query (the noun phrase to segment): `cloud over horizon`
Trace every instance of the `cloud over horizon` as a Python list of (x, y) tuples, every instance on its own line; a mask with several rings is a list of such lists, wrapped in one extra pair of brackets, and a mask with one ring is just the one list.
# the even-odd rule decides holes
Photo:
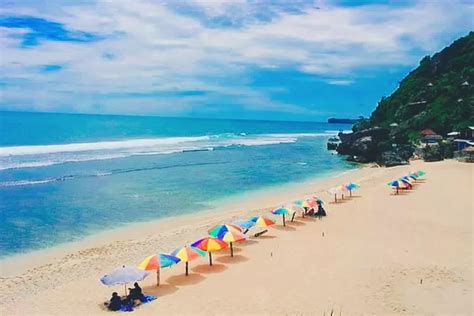
[[(205, 1), (201, 0), (160, 3), (142, 0), (132, 2), (99, 0), (76, 2), (52, 1), (44, 8), (31, 1), (7, 5), (0, 10), (1, 90), (0, 109), (100, 113), (227, 117), (243, 115), (254, 118), (266, 117), (319, 118), (334, 114), (335, 103), (344, 114), (369, 114), (377, 99), (395, 87), (395, 83), (426, 54), (432, 54), (472, 29), (473, 5), (467, 2), (418, 2), (395, 6), (382, 4), (347, 6), (328, 1), (269, 2), (265, 1)], [(345, 99), (332, 95), (337, 87)], [(377, 79), (384, 82), (374, 84)]]

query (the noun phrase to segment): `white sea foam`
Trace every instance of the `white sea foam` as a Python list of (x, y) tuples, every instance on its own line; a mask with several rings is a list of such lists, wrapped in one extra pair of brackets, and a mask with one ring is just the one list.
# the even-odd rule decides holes
[(123, 158), (132, 156), (147, 155), (159, 155), (198, 151), (209, 151), (218, 148), (234, 146), (257, 146), (293, 143), (300, 138), (330, 136), (330, 133), (303, 133), (247, 134), (243, 133), (237, 134), (226, 133), (225, 134), (189, 137), (168, 137), (114, 141), (45, 145), (0, 147), (0, 170), (40, 167), (72, 162), (77, 162)]
[(48, 183), (56, 181), (56, 179), (45, 179), (43, 180), (24, 180), (12, 181), (0, 182), (0, 187), (22, 186)]
[(148, 139), (140, 139), (116, 141), (97, 142), (85, 143), (78, 143), (54, 145), (15, 146), (7, 147), (0, 147), (0, 156), (25, 155), (45, 154), (63, 152), (73, 152), (120, 149), (135, 148), (148, 147), (160, 145), (171, 145), (189, 142), (208, 140), (209, 136), (201, 136), (199, 137), (168, 137)]

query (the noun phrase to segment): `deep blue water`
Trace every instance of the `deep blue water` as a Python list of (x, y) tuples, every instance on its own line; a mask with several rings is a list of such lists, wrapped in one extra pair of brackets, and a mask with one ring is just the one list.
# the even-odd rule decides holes
[(350, 129), (349, 125), (302, 122), (285, 122), (113, 116), (0, 112), (0, 249), (3, 256), (51, 246), (61, 243), (76, 240), (86, 235), (134, 222), (208, 209), (214, 200), (257, 189), (317, 177), (324, 177), (335, 172), (347, 170), (355, 167), (326, 150), (326, 139), (341, 129)]

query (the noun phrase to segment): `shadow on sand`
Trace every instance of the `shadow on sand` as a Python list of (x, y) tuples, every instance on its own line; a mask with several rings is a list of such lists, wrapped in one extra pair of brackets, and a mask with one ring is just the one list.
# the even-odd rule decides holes
[(296, 230), (295, 227), (288, 226), (288, 224), (287, 222), (287, 226), (279, 225), (273, 225), (272, 227), (275, 229), (283, 231), (294, 231)]
[(148, 286), (143, 288), (143, 292), (149, 295), (157, 296), (160, 297), (175, 293), (175, 292), (179, 290), (180, 289), (176, 286), (171, 284), (165, 284), (160, 284), (160, 286), (159, 287), (155, 286)]
[(173, 276), (169, 277), (166, 281), (171, 285), (180, 286), (191, 285), (196, 284), (204, 280), (206, 278), (200, 274), (196, 273), (190, 273), (187, 277), (184, 273), (181, 275)]
[(226, 264), (233, 264), (247, 261), (250, 259), (246, 257), (241, 255), (234, 255), (234, 257), (227, 256), (223, 256), (218, 258), (217, 257), (215, 261)]
[(277, 237), (272, 235), (268, 235), (264, 234), (266, 235), (262, 235), (258, 237), (251, 236), (253, 237), (250, 238), (255, 239), (253, 240), (248, 240), (253, 242), (256, 243), (258, 242), (256, 241), (255, 240), (258, 240), (273, 239)]
[(206, 274), (214, 273), (218, 273), (226, 270), (227, 268), (225, 265), (219, 264), (214, 263), (211, 267), (209, 264), (205, 264), (199, 265), (190, 270), (194, 271), (193, 272)]
[(296, 221), (290, 222), (292, 221), (287, 222), (286, 224), (290, 226), (303, 226), (307, 224), (305, 223), (304, 222), (295, 220)]

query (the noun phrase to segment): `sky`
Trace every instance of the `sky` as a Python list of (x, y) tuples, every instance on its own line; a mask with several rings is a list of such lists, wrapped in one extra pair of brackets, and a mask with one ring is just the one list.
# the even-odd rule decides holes
[(396, 89), (399, 81), (415, 67), (423, 56), (432, 54), (474, 29), (474, 2), (461, 0), (405, 1), (269, 0), (193, 0), (171, 1), (122, 0), (44, 1), (28, 0), (20, 1), (2, 0), (0, 11), (0, 110), (81, 113), (148, 115), (223, 118), (284, 120), (324, 120), (329, 117), (354, 117), (370, 115), (379, 100)]

